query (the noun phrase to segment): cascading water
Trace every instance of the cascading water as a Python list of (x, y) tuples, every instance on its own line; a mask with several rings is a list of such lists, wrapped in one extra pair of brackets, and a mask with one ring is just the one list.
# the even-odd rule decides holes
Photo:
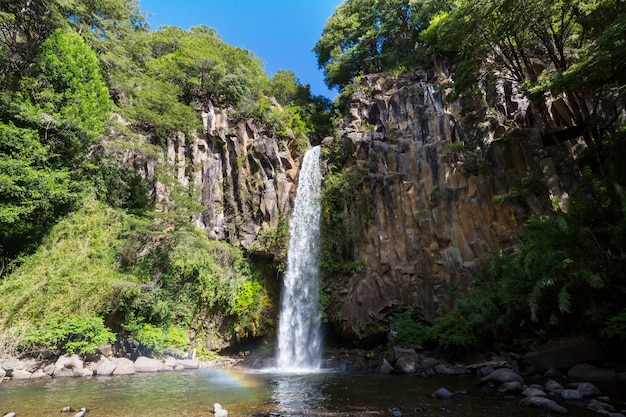
[(282, 370), (307, 371), (319, 369), (321, 362), (321, 312), (319, 304), (319, 246), (321, 199), (320, 147), (316, 146), (305, 154), (300, 172), (293, 215), (290, 224), (290, 242), (288, 251), (287, 268), (284, 279), (280, 308), (277, 367)]

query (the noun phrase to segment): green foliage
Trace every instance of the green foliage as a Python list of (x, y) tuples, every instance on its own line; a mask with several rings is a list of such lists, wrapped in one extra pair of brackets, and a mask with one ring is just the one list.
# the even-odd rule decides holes
[(402, 312), (393, 314), (386, 320), (389, 330), (390, 336), (388, 343), (393, 346), (404, 345), (421, 345), (426, 342), (430, 331), (430, 327), (413, 314), (409, 309)]
[(320, 264), (323, 271), (326, 275), (338, 272), (351, 273), (364, 271), (364, 264), (355, 259), (354, 249), (364, 230), (370, 217), (370, 209), (369, 178), (366, 168), (353, 167), (341, 168), (337, 167), (324, 175), (322, 187), (322, 211)]
[(0, 297), (3, 301), (0, 307), (0, 327), (8, 327), (23, 322), (60, 322), (69, 317), (85, 318), (104, 313), (110, 304), (133, 286), (133, 278), (116, 270), (118, 239), (128, 220), (125, 215), (91, 199), (86, 199), (81, 209), (54, 226), (42, 244), (33, 255), (25, 258), (22, 264), (0, 282)]
[(523, 244), (515, 254), (494, 257), (483, 262), (482, 272), (471, 289), (468, 297), (457, 299), (453, 308), (436, 322), (431, 331), (431, 337), (441, 348), (450, 352), (497, 347), (505, 347), (524, 350), (551, 337), (574, 333), (593, 334), (604, 338), (622, 337), (621, 330), (622, 317), (615, 312), (621, 304), (626, 290), (622, 282), (610, 278), (621, 274), (624, 268), (623, 262), (607, 260), (606, 255), (608, 239), (601, 236), (607, 231), (595, 218), (590, 206), (579, 201), (574, 202), (570, 212), (553, 219), (535, 219), (526, 226)]
[(70, 172), (66, 169), (52, 169), (48, 163), (49, 155), (48, 148), (41, 143), (35, 130), (19, 128), (11, 123), (7, 124), (0, 122), (0, 259), (10, 259), (30, 245), (36, 243), (55, 220), (72, 206), (77, 197), (78, 187), (71, 182)]
[(166, 328), (162, 328), (146, 323), (135, 331), (132, 337), (133, 341), (138, 345), (141, 350), (147, 350), (154, 354), (176, 354), (180, 355), (188, 350), (190, 342), (185, 330), (174, 326), (170, 326)]
[(47, 321), (34, 326), (25, 334), (20, 347), (27, 352), (32, 352), (42, 350), (55, 350), (69, 353), (88, 354), (96, 352), (99, 347), (109, 345), (115, 341), (115, 334), (108, 329), (104, 324), (102, 318), (90, 316), (92, 317), (72, 317), (59, 321)]
[(339, 6), (327, 21), (321, 37), (313, 49), (316, 54), (319, 66), (324, 70), (327, 85), (343, 87), (349, 84), (356, 76), (413, 66), (424, 59), (419, 42), (419, 34), (427, 24), (430, 18), (432, 8), (436, 2), (413, 0), (348, 0)]
[(31, 75), (23, 78), (21, 84), (21, 90), (15, 97), (16, 117), (29, 126), (42, 132), (42, 143), (50, 148), (51, 157), (58, 158), (63, 165), (70, 166), (79, 162), (89, 146), (103, 133), (104, 125), (109, 116), (110, 106), (108, 91), (99, 72), (99, 62), (93, 50), (89, 48), (78, 34), (57, 29), (41, 46), (37, 61), (31, 71)]

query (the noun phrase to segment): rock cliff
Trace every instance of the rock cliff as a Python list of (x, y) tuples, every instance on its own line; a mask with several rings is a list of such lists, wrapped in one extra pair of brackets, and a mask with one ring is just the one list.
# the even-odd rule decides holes
[[(180, 133), (168, 138), (156, 156), (137, 149), (128, 149), (124, 159), (125, 165), (132, 166), (146, 178), (151, 179), (153, 199), (166, 210), (172, 201), (167, 183), (173, 179), (179, 184), (195, 192), (200, 209), (193, 219), (196, 226), (207, 231), (209, 237), (216, 240), (224, 240), (273, 258), (279, 258), (281, 248), (269, 247), (258, 241), (264, 234), (278, 227), (281, 220), (289, 217), (296, 188), (295, 184), (302, 155), (289, 139), (277, 138), (267, 133), (262, 126), (250, 120), (234, 122), (225, 109), (218, 109), (210, 103), (198, 110), (204, 129), (197, 135), (191, 136)], [(144, 136), (143, 141), (154, 142), (152, 138)]]
[[(446, 97), (445, 83), (449, 81), (444, 71), (420, 71), (398, 78), (377, 74), (364, 77), (356, 90), (347, 100), (348, 114), (335, 141), (340, 141), (346, 163), (343, 167), (356, 166), (367, 167), (366, 191), (370, 196), (368, 220), (354, 249), (354, 259), (365, 263), (364, 271), (325, 276), (324, 287), (329, 296), (327, 315), (334, 328), (346, 339), (354, 341), (380, 341), (386, 331), (384, 319), (396, 309), (410, 308), (420, 312), (427, 321), (432, 321), (445, 310), (454, 294), (462, 294), (470, 285), (481, 260), (490, 254), (513, 249), (519, 242), (524, 221), (536, 213), (550, 213), (556, 206), (567, 207), (568, 193), (576, 187), (575, 173), (560, 168), (576, 155), (576, 145), (544, 147), (539, 129), (529, 123), (529, 105), (509, 84), (493, 87), (490, 108), (483, 113), (481, 122), (471, 134), (463, 130), (459, 105)], [(470, 136), (483, 138), (471, 153), (465, 145)]]

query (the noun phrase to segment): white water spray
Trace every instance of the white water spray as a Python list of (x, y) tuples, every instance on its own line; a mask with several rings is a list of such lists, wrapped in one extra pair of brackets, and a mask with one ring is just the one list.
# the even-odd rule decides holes
[(278, 350), (277, 365), (280, 370), (307, 371), (319, 369), (321, 362), (321, 312), (319, 302), (319, 244), (321, 205), (321, 196), (320, 147), (316, 146), (305, 153), (299, 177), (293, 215), (290, 222), (290, 241), (287, 262), (287, 270), (285, 274), (281, 299), (278, 338)]

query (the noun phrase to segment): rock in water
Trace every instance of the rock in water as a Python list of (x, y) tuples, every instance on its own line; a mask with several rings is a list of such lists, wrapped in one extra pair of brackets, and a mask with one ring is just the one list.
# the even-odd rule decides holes
[(214, 406), (214, 411), (215, 417), (228, 417), (228, 411), (224, 409), (223, 408), (221, 404), (217, 403), (215, 403)]
[(16, 415), (16, 413), (14, 412), (10, 412), (3, 415), (5, 416), (2, 417), (15, 417)]
[(66, 406), (62, 408), (61, 413), (67, 413), (75, 411), (71, 406)]

